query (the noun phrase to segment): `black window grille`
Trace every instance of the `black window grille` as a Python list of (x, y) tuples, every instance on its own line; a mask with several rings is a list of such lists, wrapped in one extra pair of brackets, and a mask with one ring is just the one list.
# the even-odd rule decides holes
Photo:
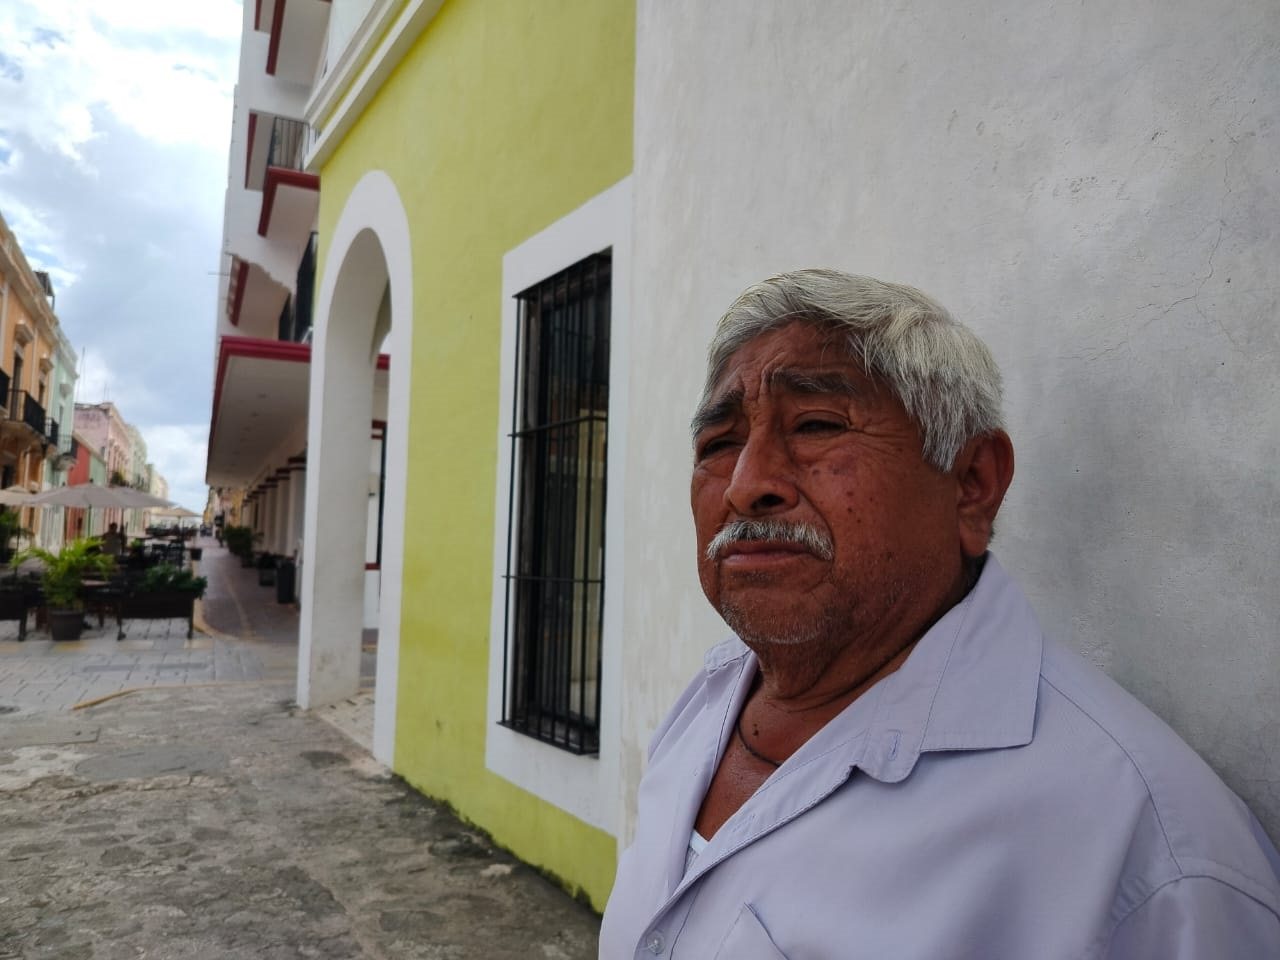
[(292, 341), (292, 335), (294, 312), (294, 301), (292, 295), (287, 295), (281, 313), (278, 318), (278, 339), (282, 341)]
[(506, 585), (504, 688), (504, 725), (577, 754), (598, 754), (605, 539), (604, 535), (611, 286), (611, 252), (589, 257), (517, 295), (516, 382), (513, 418)]
[(295, 342), (302, 342), (312, 326), (317, 242), (317, 233), (312, 231), (297, 272), (296, 285), (297, 292), (295, 306), (293, 327), (289, 339)]
[(317, 234), (312, 231), (298, 268), (297, 275), (296, 296), (287, 296), (278, 320), (278, 339), (287, 342), (303, 342), (312, 325), (313, 290), (314, 286)]

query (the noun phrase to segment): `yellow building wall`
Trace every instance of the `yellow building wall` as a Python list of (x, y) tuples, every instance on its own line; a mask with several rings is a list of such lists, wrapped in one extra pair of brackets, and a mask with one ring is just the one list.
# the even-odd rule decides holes
[[(52, 334), (48, 330), (50, 310), (41, 314), (28, 309), (18, 288), (26, 288), (29, 296), (39, 297), (44, 296), (32, 286), (35, 278), (23, 275), (20, 269), (4, 277), (8, 287), (3, 339), (0, 343), (0, 369), (11, 376), (9, 390), (25, 390), (33, 400), (39, 400), (39, 386), (42, 376), (47, 382), (48, 375), (41, 371), (40, 359), (49, 357), (53, 348)], [(15, 470), (14, 484), (29, 487), (33, 484), (42, 487), (44, 460), (43, 445), (24, 434), (15, 433), (0, 443), (0, 463), (11, 457)], [(33, 338), (22, 347), (23, 367), (20, 378), (15, 375), (14, 357), (18, 349), (16, 330), (23, 323), (33, 332)], [(44, 520), (43, 511), (26, 508), (26, 525), (37, 534)], [(47, 413), (51, 394), (47, 388), (43, 403)], [(11, 394), (2, 402), (10, 404)]]
[(484, 769), (497, 446), (502, 257), (507, 251), (631, 173), (635, 13), (633, 0), (457, 0), (446, 3), (321, 171), (320, 256), (354, 185), (370, 169), (383, 169), (395, 183), (409, 218), (414, 270), (414, 320), (407, 508), (395, 767), (413, 786), (448, 803), (504, 846), (602, 908), (613, 880), (617, 840)]

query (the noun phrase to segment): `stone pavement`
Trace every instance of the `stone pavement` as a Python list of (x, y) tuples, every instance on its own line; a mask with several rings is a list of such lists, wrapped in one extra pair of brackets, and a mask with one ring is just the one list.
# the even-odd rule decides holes
[[(292, 705), (297, 615), (214, 545), (201, 564), (210, 579), (205, 629), (189, 642), (179, 621), (126, 624), (128, 639), (116, 643), (113, 623), (74, 644), (53, 644), (38, 630), (24, 643), (0, 633), (0, 708), (16, 707), (0, 717), (0, 960), (50, 958), (73, 960), (248, 958), (539, 958), (582, 960), (595, 956), (598, 917), (376, 763), (358, 742), (323, 720), (326, 711), (304, 712)], [(332, 714), (350, 724), (363, 702), (355, 698)]]
[(101, 627), (92, 618), (79, 641), (54, 643), (46, 630), (36, 630), (29, 622), (26, 641), (18, 642), (18, 624), (10, 621), (0, 625), (0, 711), (58, 711), (138, 688), (220, 682), (269, 681), (291, 683), (296, 673), (298, 615), (295, 607), (275, 603), (275, 591), (256, 585), (256, 571), (241, 569), (237, 560), (211, 540), (203, 541), (205, 555), (196, 566), (210, 581), (206, 597), (196, 608), (200, 631), (188, 641), (185, 620), (125, 621), (125, 640), (117, 641), (117, 624), (108, 619)]

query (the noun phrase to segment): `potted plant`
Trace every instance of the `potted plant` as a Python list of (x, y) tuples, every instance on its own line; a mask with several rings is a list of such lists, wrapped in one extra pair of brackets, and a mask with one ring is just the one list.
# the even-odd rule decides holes
[(43, 563), (40, 582), (51, 635), (54, 640), (78, 640), (83, 624), (83, 601), (82, 592), (84, 581), (94, 576), (107, 577), (114, 570), (114, 558), (101, 552), (101, 538), (90, 537), (70, 541), (56, 552), (33, 546), (17, 552), (9, 563), (15, 568), (27, 560), (34, 559)]
[(223, 536), (228, 550), (234, 555), (240, 557), (242, 566), (253, 566), (253, 547), (255, 535), (251, 528), (246, 526), (228, 525), (223, 528)]
[(187, 639), (193, 636), (194, 602), (204, 594), (208, 581), (204, 576), (197, 576), (188, 569), (170, 564), (159, 564), (150, 568), (134, 582), (121, 601), (118, 619), (118, 639), (124, 638), (123, 621), (127, 619), (187, 619)]

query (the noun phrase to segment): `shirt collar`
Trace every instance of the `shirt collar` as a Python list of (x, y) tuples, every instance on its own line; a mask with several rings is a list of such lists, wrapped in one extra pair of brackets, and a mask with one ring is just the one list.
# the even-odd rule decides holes
[[(988, 554), (976, 586), (923, 635), (902, 666), (861, 696), (813, 739), (830, 745), (835, 738), (847, 739), (853, 751), (849, 761), (877, 780), (898, 783), (909, 775), (922, 752), (995, 749), (1025, 745), (1032, 740), (1043, 643), (1041, 627), (1021, 590), (992, 555)], [(736, 636), (711, 648), (704, 660), (709, 682), (728, 680), (713, 677), (724, 667), (754, 656)], [(745, 684), (750, 673), (742, 671), (735, 675)]]

